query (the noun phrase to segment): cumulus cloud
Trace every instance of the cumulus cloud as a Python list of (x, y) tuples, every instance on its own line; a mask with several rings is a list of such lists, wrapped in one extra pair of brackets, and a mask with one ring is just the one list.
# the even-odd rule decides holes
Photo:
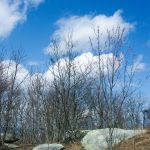
[[(32, 75), (31, 74), (29, 79), (28, 77), (28, 84), (29, 86), (34, 88), (35, 85), (43, 85), (47, 85), (44, 78), (43, 79), (43, 74), (41, 73), (36, 73)], [(45, 89), (46, 91), (45, 86), (43, 86), (43, 90)], [(41, 87), (42, 87), (42, 86), (41, 86)]]
[(10, 34), (12, 31), (16, 26), (18, 24), (26, 20), (28, 10), (30, 6), (37, 7), (40, 3), (44, 1), (45, 0), (0, 0), (0, 38), (5, 38), (10, 35)]
[(10, 80), (16, 76), (15, 83), (18, 84), (27, 84), (27, 79), (29, 76), (29, 72), (24, 66), (20, 64), (16, 64), (16, 62), (12, 60), (5, 60), (3, 61), (2, 61), (0, 65), (1, 65), (2, 70), (1, 70), (3, 73), (3, 77), (7, 80), (9, 81)]
[[(98, 76), (99, 66), (99, 58), (98, 56), (94, 56), (91, 52), (86, 52), (88, 53), (84, 53), (79, 56), (75, 57), (71, 62), (71, 73), (73, 74), (75, 70), (76, 75), (79, 76), (83, 74), (85, 75), (86, 73), (87, 77), (92, 77), (96, 78), (97, 74)], [(47, 81), (49, 82), (53, 82), (54, 80), (54, 78), (59, 80), (60, 76), (65, 78), (67, 74), (66, 73), (69, 62), (68, 58), (61, 58), (59, 61), (49, 67), (49, 69), (43, 74), (43, 78)], [(121, 55), (119, 58), (116, 57), (111, 53), (107, 54), (102, 54), (100, 57), (100, 62), (101, 60), (100, 66), (101, 72), (106, 75), (112, 71), (112, 69), (116, 69), (115, 70), (119, 68), (121, 64), (120, 59)], [(114, 63), (114, 68), (112, 67), (113, 65)]]
[[(45, 87), (49, 86), (53, 86), (53, 83), (54, 79), (59, 80), (60, 76), (65, 81), (67, 78), (67, 74), (69, 62), (69, 60), (66, 56), (66, 58), (62, 58), (53, 64), (51, 64), (47, 70), (43, 73), (34, 73), (32, 76), (29, 72), (23, 65), (19, 64), (18, 65), (18, 69), (16, 77), (16, 83), (20, 83), (24, 81), (22, 85), (25, 86), (32, 85), (32, 83), (36, 83), (37, 81), (41, 81), (45, 86)], [(94, 78), (94, 79), (98, 78), (99, 72), (99, 56), (95, 55), (94, 54), (90, 52), (86, 52), (76, 57), (70, 62), (71, 64), (71, 77), (74, 77), (74, 71), (77, 79), (85, 75), (86, 75), (87, 78)], [(100, 67), (101, 71), (104, 75), (111, 74), (112, 70), (112, 69), (117, 70), (121, 69), (122, 64), (124, 59), (122, 55), (116, 57), (111, 53), (107, 53), (109, 54), (104, 54), (100, 55), (100, 62), (101, 60)], [(6, 60), (2, 62), (4, 70), (3, 70), (5, 78), (11, 79), (15, 74), (16, 66), (16, 62), (12, 60)], [(145, 70), (146, 69), (146, 65), (143, 61), (142, 63), (143, 57), (144, 56), (140, 55), (135, 59), (135, 60), (133, 64), (134, 65), (128, 66), (128, 71), (132, 71), (136, 72)]]
[[(100, 14), (95, 16), (91, 15), (77, 16), (72, 16), (68, 18), (63, 18), (59, 19), (56, 23), (57, 28), (56, 30), (51, 37), (51, 39), (53, 39), (57, 40), (61, 50), (61, 53), (64, 54), (66, 53), (65, 45), (65, 41), (64, 39), (70, 38), (69, 36), (71, 33), (72, 42), (76, 44), (75, 45), (74, 51), (77, 52), (85, 52), (90, 51), (91, 47), (90, 49), (89, 37), (95, 42), (94, 28), (95, 29), (97, 29), (97, 26), (100, 30), (100, 33), (102, 33), (102, 42), (104, 42), (107, 36), (107, 30), (111, 31), (112, 30), (118, 27), (122, 30), (124, 29), (125, 31), (124, 35), (127, 35), (133, 28), (134, 30), (134, 24), (130, 23), (125, 21), (121, 15), (122, 11), (121, 10), (117, 10), (112, 16), (108, 16)], [(52, 42), (49, 43), (49, 44), (44, 50), (46, 54), (52, 54)]]
[(147, 66), (146, 68), (146, 63), (143, 62), (143, 55), (138, 55), (136, 59), (134, 61), (132, 65), (128, 66), (128, 71), (131, 72), (140, 72), (146, 70)]

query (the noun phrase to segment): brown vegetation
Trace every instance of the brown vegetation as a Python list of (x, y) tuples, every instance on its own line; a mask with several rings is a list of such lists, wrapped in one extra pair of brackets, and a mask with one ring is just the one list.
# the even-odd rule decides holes
[[(113, 147), (113, 150), (150, 150), (150, 128), (146, 130), (148, 131), (144, 133), (136, 136), (127, 140), (121, 142)], [(71, 142), (68, 144), (64, 144), (65, 146), (65, 150), (83, 150), (82, 145), (81, 147), (81, 142), (79, 141), (74, 141), (76, 142)], [(19, 150), (32, 150), (34, 146), (29, 145), (22, 147), (16, 149)]]
[[(68, 131), (74, 131), (78, 129), (91, 130), (99, 128), (109, 128), (109, 135), (111, 140), (112, 138), (114, 128), (135, 128), (141, 126), (140, 115), (141, 117), (143, 103), (142, 101), (142, 97), (138, 96), (138, 88), (133, 87), (136, 72), (133, 63), (133, 57), (128, 54), (128, 48), (126, 51), (126, 46), (123, 39), (124, 30), (121, 30), (119, 27), (111, 31), (107, 31), (108, 36), (106, 39), (104, 48), (101, 48), (101, 35), (99, 29), (93, 31), (96, 39), (96, 44), (90, 37), (90, 42), (92, 54), (88, 56), (83, 64), (78, 62), (79, 61), (74, 54), (74, 44), (71, 39), (71, 35), (65, 39), (65, 49), (67, 53), (65, 57), (62, 60), (61, 53), (61, 49), (55, 39), (52, 45), (52, 55), (50, 58), (50, 62), (47, 75), (40, 73), (30, 73), (27, 71), (22, 71), (21, 62), (23, 57), (20, 52), (14, 52), (7, 63), (0, 54), (0, 126), (0, 132), (2, 131), (3, 136), (0, 135), (0, 140), (1, 142), (0, 149), (2, 149), (6, 140), (7, 134), (11, 134), (19, 138), (21, 144), (26, 144), (37, 145), (40, 143), (57, 142), (66, 141)], [(82, 148), (78, 142), (65, 147), (73, 150)], [(109, 145), (109, 150), (113, 149), (112, 140)], [(24, 76), (19, 72), (25, 72)]]
[(82, 146), (80, 141), (75, 141), (77, 142), (72, 142), (68, 144), (65, 146), (65, 150), (83, 150)]
[(146, 133), (141, 134), (127, 140), (123, 141), (114, 147), (114, 150), (150, 150), (150, 129), (148, 129)]
[[(83, 150), (82, 146), (80, 141), (73, 141), (75, 142), (71, 142), (67, 144), (62, 144), (65, 146), (65, 150)], [(30, 145), (23, 145), (25, 146), (21, 146), (15, 150), (31, 150), (36, 146)], [(14, 149), (13, 148), (13, 150), (14, 150)]]

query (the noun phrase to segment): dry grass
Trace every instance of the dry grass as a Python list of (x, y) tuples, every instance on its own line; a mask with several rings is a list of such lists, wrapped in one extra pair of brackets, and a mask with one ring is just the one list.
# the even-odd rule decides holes
[[(65, 150), (83, 150), (83, 149), (81, 145), (80, 141), (75, 141), (77, 142), (71, 142), (67, 144), (62, 144), (65, 146)], [(34, 146), (28, 145), (24, 146), (21, 147), (16, 149), (17, 150), (32, 150)]]
[[(136, 136), (127, 140), (121, 142), (117, 145), (114, 146), (113, 150), (150, 150), (150, 128), (146, 130), (148, 131), (147, 132)], [(79, 141), (75, 141), (77, 142), (72, 142), (68, 144), (62, 144), (65, 146), (65, 150), (83, 150), (82, 145), (81, 147), (81, 142)], [(27, 146), (26, 146), (16, 149), (17, 150), (32, 150), (33, 146), (29, 145)]]
[(114, 146), (114, 150), (150, 150), (150, 129), (148, 129), (147, 132), (136, 136), (130, 139), (123, 141), (117, 145)]
[(81, 142), (79, 141), (75, 141), (77, 142), (72, 142), (66, 145), (65, 146), (65, 150), (83, 150), (82, 145), (81, 147)]
[(20, 146), (22, 147), (15, 149), (18, 150), (32, 150), (34, 146), (30, 145), (26, 145), (24, 146)]

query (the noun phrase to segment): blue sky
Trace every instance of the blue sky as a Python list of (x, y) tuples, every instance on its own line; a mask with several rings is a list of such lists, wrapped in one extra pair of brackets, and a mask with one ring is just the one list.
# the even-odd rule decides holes
[[(135, 54), (139, 57), (139, 63), (143, 64), (143, 66), (140, 77), (149, 74), (150, 58), (150, 7), (150, 0), (144, 0), (143, 1), (137, 0), (20, 0), (19, 2), (16, 0), (0, 0), (0, 45), (8, 50), (12, 47), (16, 48), (21, 47), (25, 52), (27, 56), (23, 64), (28, 68), (32, 65), (38, 65), (42, 67), (43, 63), (47, 60), (47, 55), (45, 55), (44, 49), (46, 49), (50, 43), (50, 37), (53, 36), (60, 31), (62, 25), (63, 26), (68, 27), (67, 23), (58, 22), (61, 20), (69, 22), (73, 16), (78, 16), (78, 19), (73, 19), (75, 25), (78, 20), (82, 20), (86, 16), (88, 21), (91, 21), (94, 17), (99, 16), (101, 21), (101, 15), (108, 17), (113, 16), (119, 10), (118, 19), (123, 19), (123, 24), (128, 23), (128, 25), (131, 25), (128, 30), (127, 38), (133, 49)], [(149, 81), (144, 86), (145, 93), (149, 94), (148, 87)], [(64, 28), (62, 26), (62, 31)], [(91, 18), (88, 16), (92, 16)]]

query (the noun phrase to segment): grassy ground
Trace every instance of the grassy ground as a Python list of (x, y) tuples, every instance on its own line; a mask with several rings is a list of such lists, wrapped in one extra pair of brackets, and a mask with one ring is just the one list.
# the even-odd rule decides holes
[[(77, 142), (72, 142), (68, 144), (62, 144), (65, 146), (65, 150), (83, 150), (81, 145), (80, 141), (75, 141)], [(34, 146), (28, 145), (26, 145), (26, 146), (15, 149), (17, 150), (32, 150)]]
[(73, 142), (66, 145), (65, 146), (65, 150), (83, 150), (82, 145), (81, 147), (81, 142), (79, 141), (75, 142)]
[(29, 145), (25, 145), (27, 146), (20, 146), (22, 147), (15, 149), (18, 150), (32, 150), (33, 148), (33, 146)]
[[(136, 136), (132, 138), (121, 142), (117, 145), (114, 146), (113, 150), (150, 150), (150, 129), (147, 129), (147, 132)], [(74, 142), (72, 142), (68, 144), (62, 144), (65, 146), (65, 150), (83, 150), (83, 149), (80, 142), (78, 141)], [(29, 145), (27, 146), (21, 147), (15, 150), (32, 150), (33, 148), (34, 147)]]
[(115, 147), (114, 145), (114, 150), (150, 150), (150, 129), (148, 129), (147, 132), (136, 136), (130, 139), (123, 141), (117, 145)]

